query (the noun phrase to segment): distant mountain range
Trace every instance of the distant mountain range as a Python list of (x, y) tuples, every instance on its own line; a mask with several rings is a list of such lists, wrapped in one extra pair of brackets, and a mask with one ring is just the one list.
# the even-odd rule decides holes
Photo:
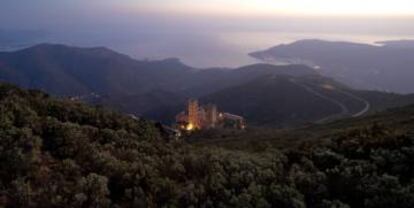
[(319, 40), (302, 40), (289, 44), (284, 44), (276, 46), (266, 50), (250, 53), (251, 56), (264, 61), (274, 63), (284, 63), (305, 64), (309, 66), (314, 67), (323, 75), (332, 77), (348, 85), (356, 88), (365, 89), (387, 91), (402, 93), (414, 93), (414, 83), (412, 79), (414, 76), (414, 41), (407, 40), (378, 42), (379, 45), (362, 44), (347, 42), (335, 42)]
[(187, 99), (191, 97), (198, 98), (203, 102), (214, 102), (223, 110), (245, 116), (250, 124), (257, 125), (290, 126), (310, 122), (322, 122), (344, 117), (359, 116), (369, 112), (407, 104), (414, 103), (414, 97), (388, 93), (365, 91), (357, 91), (331, 79), (322, 76), (313, 68), (303, 65), (293, 65), (279, 66), (268, 64), (258, 64), (232, 69), (219, 68), (203, 69), (192, 68), (182, 63), (177, 59), (169, 59), (157, 61), (144, 61), (136, 60), (103, 47), (89, 48), (82, 48), (50, 44), (43, 44), (15, 52), (6, 52), (0, 53), (0, 80), (16, 84), (23, 87), (44, 90), (56, 96), (67, 96), (93, 103), (112, 107), (124, 112), (167, 122), (171, 121), (176, 113), (182, 110)]

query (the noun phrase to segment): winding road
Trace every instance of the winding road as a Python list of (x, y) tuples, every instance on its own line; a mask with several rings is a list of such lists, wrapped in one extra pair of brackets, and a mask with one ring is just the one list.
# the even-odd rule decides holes
[[(346, 105), (337, 100), (327, 96), (313, 89), (305, 84), (297, 82), (293, 77), (290, 81), (295, 84), (301, 87), (310, 93), (311, 93), (320, 98), (332, 103), (336, 105), (340, 108), (340, 112), (333, 114), (321, 119), (317, 120), (316, 123), (323, 123), (348, 116), (350, 115), (350, 111)], [(334, 89), (338, 92), (342, 94), (364, 103), (364, 108), (360, 111), (356, 113), (351, 115), (351, 117), (359, 117), (363, 115), (369, 111), (371, 107), (370, 103), (366, 100), (362, 98), (345, 91), (338, 89)]]
[(352, 117), (359, 117), (365, 114), (370, 110), (371, 106), (371, 104), (366, 100), (360, 97), (356, 96), (355, 95), (345, 91), (339, 89), (335, 89), (340, 93), (346, 95), (352, 98), (360, 101), (364, 103), (365, 107), (360, 111), (352, 115)]

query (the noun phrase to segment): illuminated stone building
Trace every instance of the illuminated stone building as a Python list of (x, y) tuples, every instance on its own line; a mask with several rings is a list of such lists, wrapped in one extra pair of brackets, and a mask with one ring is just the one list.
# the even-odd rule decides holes
[(201, 124), (200, 117), (202, 117), (202, 115), (200, 115), (200, 108), (198, 104), (198, 101), (194, 99), (190, 99), (188, 102), (188, 110), (187, 108), (188, 116), (188, 123), (194, 127), (192, 128), (201, 128)]
[(180, 129), (190, 131), (194, 130), (218, 128), (225, 128), (244, 129), (246, 125), (243, 117), (236, 115), (228, 113), (223, 112), (218, 112), (217, 106), (213, 104), (209, 104), (201, 107), (196, 99), (190, 99), (187, 104), (187, 109), (176, 116), (176, 120), (177, 124)]

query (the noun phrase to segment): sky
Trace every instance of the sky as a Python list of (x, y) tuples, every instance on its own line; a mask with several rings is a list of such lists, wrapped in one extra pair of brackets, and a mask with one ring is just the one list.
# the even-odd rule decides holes
[(253, 51), (296, 40), (310, 38), (353, 41), (371, 43), (377, 41), (393, 39), (414, 39), (414, 1), (410, 0), (0, 0), (0, 50), (24, 46), (41, 42), (61, 43), (79, 46), (105, 46), (139, 59), (159, 59), (171, 57), (178, 57), (188, 64), (199, 67), (226, 66), (232, 67), (252, 62), (246, 54)]
[(146, 22), (150, 25), (157, 21), (181, 25), (185, 21), (189, 24), (197, 25), (197, 20), (201, 24), (211, 21), (209, 25), (213, 25), (213, 21), (222, 23), (248, 20), (245, 24), (255, 24), (262, 25), (266, 22), (270, 22), (274, 19), (289, 19), (296, 20), (300, 19), (311, 20), (316, 18), (320, 20), (335, 18), (341, 21), (345, 19), (350, 20), (355, 19), (362, 20), (373, 19), (401, 21), (414, 19), (414, 1), (410, 0), (86, 0), (0, 0), (0, 28), (31, 28), (64, 27), (76, 25), (80, 28), (84, 26), (108, 24), (124, 25), (133, 22)]
[(200, 14), (215, 15), (221, 15), (225, 14), (230, 15), (259, 16), (268, 15), (292, 15), (296, 16), (311, 15), (324, 16), (328, 15), (341, 16), (407, 16), (414, 15), (414, 3), (410, 0), (211, 0), (207, 1), (203, 0), (131, 0), (124, 3), (133, 7), (150, 9), (153, 11)]
[(2, 0), (0, 4), (1, 16), (10, 18), (16, 20), (23, 20), (32, 17), (42, 19), (45, 21), (52, 21), (52, 19), (45, 19), (45, 16), (60, 14), (61, 17), (72, 14), (81, 15), (102, 15), (109, 14), (126, 15), (146, 13), (147, 14), (181, 15), (210, 16), (222, 16), (233, 17), (242, 16), (246, 17), (281, 16), (283, 15), (301, 17), (308, 16), (335, 16), (356, 17), (360, 16), (377, 17), (401, 17), (414, 16), (414, 2), (411, 0), (86, 0), (29, 0)]

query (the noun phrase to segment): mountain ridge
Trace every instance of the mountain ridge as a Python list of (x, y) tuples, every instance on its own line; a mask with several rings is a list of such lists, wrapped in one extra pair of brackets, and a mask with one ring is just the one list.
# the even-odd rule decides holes
[[(0, 53), (0, 79), (24, 87), (44, 90), (56, 96), (71, 97), (95, 104), (99, 104), (132, 114), (166, 122), (171, 122), (177, 113), (183, 109), (187, 99), (192, 98), (199, 98), (203, 100), (208, 97), (212, 98), (216, 95), (226, 93), (235, 95), (234, 102), (251, 90), (256, 90), (269, 80), (263, 78), (276, 76), (287, 77), (294, 77), (314, 85), (325, 79), (316, 69), (303, 65), (289, 65), (279, 66), (261, 63), (244, 66), (232, 69), (217, 68), (201, 69), (193, 68), (184, 64), (178, 59), (174, 58), (156, 61), (142, 60), (137, 60), (103, 47), (85, 48), (76, 47), (59, 44), (44, 44), (15, 52)], [(271, 105), (283, 105), (274, 98), (285, 93), (277, 87), (277, 83), (271, 83), (272, 89), (261, 88), (256, 94), (268, 91), (269, 102), (263, 100), (262, 106), (257, 106), (246, 111), (234, 105), (230, 107), (227, 103), (217, 102), (225, 110), (243, 115), (245, 114), (252, 115), (259, 109), (272, 109)], [(297, 108), (292, 108), (280, 115), (271, 112), (263, 115), (269, 117), (268, 122), (259, 121), (261, 116), (247, 116), (253, 124), (270, 124), (279, 125), (284, 122), (281, 118), (286, 118), (306, 108), (304, 100), (299, 103), (291, 103), (292, 106), (302, 106)], [(331, 100), (325, 98), (324, 104), (308, 112), (321, 111), (320, 115), (325, 115), (329, 108), (320, 107), (339, 99), (339, 103), (343, 103), (355, 113), (355, 108), (359, 108), (360, 102), (348, 96), (330, 93), (319, 86), (314, 86), (318, 90), (322, 90)], [(308, 115), (289, 123), (314, 122), (318, 116), (314, 117)], [(333, 80), (328, 82), (338, 88), (349, 88)], [(298, 88), (286, 81), (287, 91)], [(314, 97), (309, 89), (306, 96), (302, 90), (296, 91), (304, 96)], [(256, 100), (245, 100), (237, 102), (242, 106)], [(261, 100), (260, 96), (251, 94), (252, 99)], [(254, 85), (248, 84), (262, 78), (263, 84), (259, 81)], [(375, 103), (373, 103), (373, 109), (377, 109)], [(377, 99), (369, 102), (378, 102)], [(238, 87), (239, 92), (233, 88)]]
[(250, 53), (249, 55), (257, 59), (267, 62), (300, 63), (317, 68), (322, 75), (335, 78), (340, 81), (350, 86), (361, 89), (389, 91), (408, 94), (414, 92), (414, 86), (409, 78), (414, 76), (414, 71), (412, 67), (414, 66), (414, 47), (408, 47), (404, 48), (387, 46), (387, 44), (379, 45), (374, 45), (348, 42), (316, 40), (302, 40), (287, 44), (283, 44), (264, 50)]

